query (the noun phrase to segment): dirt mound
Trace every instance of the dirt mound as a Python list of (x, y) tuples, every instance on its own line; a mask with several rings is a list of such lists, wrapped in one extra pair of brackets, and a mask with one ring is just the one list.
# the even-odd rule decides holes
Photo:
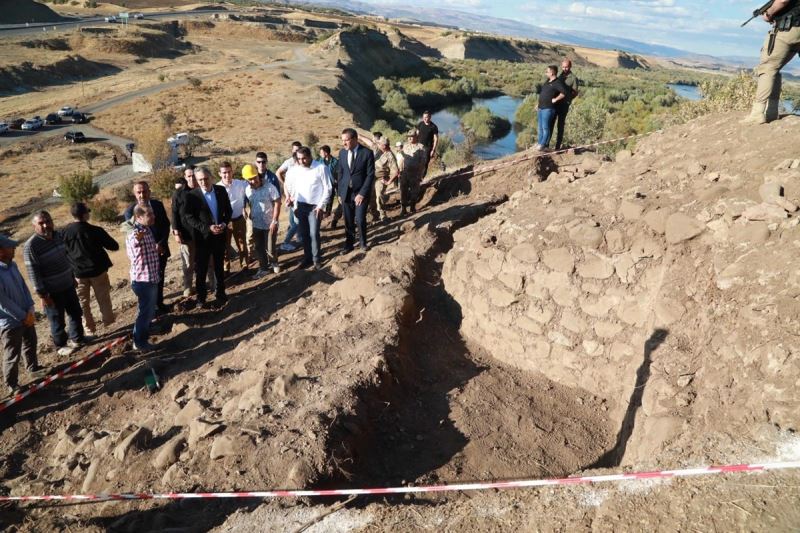
[(32, 88), (73, 83), (76, 80), (83, 80), (118, 73), (122, 69), (112, 64), (89, 60), (79, 55), (70, 55), (53, 63), (40, 65), (30, 62), (24, 62), (18, 65), (0, 68), (0, 92), (15, 92), (25, 88)]
[(52, 38), (50, 39), (38, 39), (20, 42), (20, 45), (27, 48), (37, 48), (55, 51), (68, 51), (73, 50), (67, 40), (63, 38)]
[(793, 385), (800, 377), (796, 332), (800, 327), (800, 278), (791, 266), (800, 240), (796, 202), (800, 201), (798, 161), (786, 158), (800, 129), (800, 118), (791, 116), (772, 126), (743, 128), (735, 115), (705, 117), (644, 139), (633, 154), (623, 150), (614, 164), (594, 158), (556, 160), (560, 168), (545, 181), (517, 194), (496, 214), (456, 234), (456, 244), (445, 265), (445, 285), (464, 311), (462, 333), (497, 358), (524, 369), (538, 370), (559, 383), (581, 386), (609, 402), (611, 416), (620, 428), (617, 446), (599, 464), (607, 466), (623, 463), (648, 468), (687, 460), (738, 461), (746, 458), (729, 455), (732, 449), (717, 444), (733, 437), (737, 446), (758, 446), (770, 427), (795, 432), (800, 424), (800, 396)]
[(0, 17), (0, 24), (20, 24), (29, 23), (56, 22), (70, 20), (59, 15), (47, 6), (33, 0), (15, 0), (12, 2), (5, 2)]
[(528, 61), (546, 63), (557, 63), (565, 56), (573, 56), (573, 49), (567, 46), (542, 43), (535, 41), (512, 39), (490, 36), (449, 33), (431, 40), (426, 43), (430, 47), (439, 51), (442, 56), (453, 59), (501, 60), (515, 62)]
[(258, 39), (288, 42), (310, 42), (313, 38), (313, 32), (306, 32), (302, 27), (294, 31), (287, 26), (280, 25), (273, 29), (269, 27), (267, 23), (230, 21), (188, 21), (181, 21), (181, 27), (187, 35), (197, 34), (210, 35), (223, 35), (227, 37), (238, 36), (249, 39)]
[(337, 65), (342, 69), (337, 87), (325, 89), (338, 105), (353, 113), (359, 124), (371, 124), (379, 104), (372, 82), (379, 77), (397, 77), (412, 74), (423, 76), (432, 72), (431, 67), (416, 54), (394, 46), (391, 40), (384, 33), (361, 26), (357, 26), (350, 29), (341, 31), (319, 44), (314, 49), (337, 58)]
[(164, 24), (150, 24), (108, 32), (82, 32), (73, 34), (70, 38), (69, 44), (73, 50), (81, 50), (94, 53), (127, 54), (142, 58), (154, 58), (158, 57), (173, 58), (191, 51), (193, 45), (180, 39), (181, 33), (177, 23), (168, 23)]
[(645, 69), (650, 69), (651, 66), (647, 59), (640, 56), (617, 50), (604, 50), (576, 47), (575, 52), (578, 56), (595, 65), (606, 68)]

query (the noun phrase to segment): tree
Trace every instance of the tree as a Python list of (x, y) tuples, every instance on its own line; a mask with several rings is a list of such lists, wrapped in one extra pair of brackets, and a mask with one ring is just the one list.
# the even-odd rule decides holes
[(94, 159), (95, 159), (102, 154), (94, 149), (90, 148), (82, 148), (79, 152), (80, 157), (86, 162), (87, 166), (91, 171), (92, 165)]
[(93, 183), (93, 177), (90, 171), (82, 173), (75, 173), (69, 176), (61, 176), (58, 180), (58, 190), (64, 202), (70, 204), (78, 202), (86, 202), (95, 196), (99, 191), (98, 186)]
[(168, 130), (161, 124), (154, 124), (142, 132), (138, 138), (136, 144), (140, 152), (151, 165), (153, 171), (168, 167), (170, 163), (171, 148), (167, 141), (169, 134)]
[(172, 111), (168, 111), (161, 114), (161, 119), (165, 127), (169, 130), (171, 130), (174, 124), (177, 117)]

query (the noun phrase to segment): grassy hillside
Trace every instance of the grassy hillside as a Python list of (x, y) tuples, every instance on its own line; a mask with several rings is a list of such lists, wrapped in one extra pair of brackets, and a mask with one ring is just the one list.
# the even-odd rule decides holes
[(19, 24), (31, 22), (54, 22), (66, 20), (47, 6), (32, 0), (15, 0), (11, 1), (7, 0), (2, 5), (3, 8), (0, 12), (0, 24)]

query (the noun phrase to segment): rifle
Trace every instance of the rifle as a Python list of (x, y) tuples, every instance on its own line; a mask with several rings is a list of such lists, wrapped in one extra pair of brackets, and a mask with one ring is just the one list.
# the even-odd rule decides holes
[(774, 0), (769, 0), (763, 5), (759, 8), (753, 11), (753, 15), (746, 21), (739, 27), (743, 27), (751, 21), (756, 18), (763, 15), (772, 5), (774, 2)]

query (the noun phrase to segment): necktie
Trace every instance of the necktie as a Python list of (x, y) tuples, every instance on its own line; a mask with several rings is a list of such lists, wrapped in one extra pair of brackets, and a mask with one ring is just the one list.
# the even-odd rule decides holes
[(355, 156), (355, 150), (349, 150), (348, 153), (348, 165), (350, 169), (351, 171), (352, 169)]

